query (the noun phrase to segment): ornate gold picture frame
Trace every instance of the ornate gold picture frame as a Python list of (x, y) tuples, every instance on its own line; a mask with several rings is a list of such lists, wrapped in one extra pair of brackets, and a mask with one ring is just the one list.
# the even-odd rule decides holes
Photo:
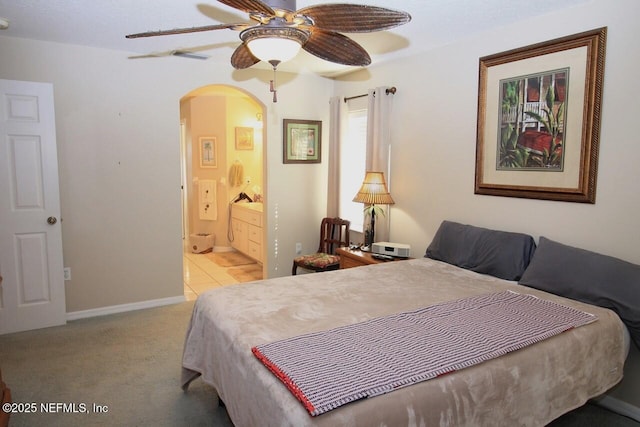
[(480, 58), (475, 187), (475, 194), (595, 203), (603, 80), (607, 29), (604, 27), (582, 33)]

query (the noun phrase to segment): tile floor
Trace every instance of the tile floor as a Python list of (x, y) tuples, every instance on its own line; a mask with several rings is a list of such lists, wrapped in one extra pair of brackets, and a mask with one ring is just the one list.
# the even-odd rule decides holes
[(183, 277), (185, 298), (190, 301), (196, 299), (199, 294), (209, 289), (222, 286), (239, 283), (237, 280), (227, 273), (227, 267), (222, 267), (216, 264), (203, 254), (196, 254), (189, 252), (183, 252)]

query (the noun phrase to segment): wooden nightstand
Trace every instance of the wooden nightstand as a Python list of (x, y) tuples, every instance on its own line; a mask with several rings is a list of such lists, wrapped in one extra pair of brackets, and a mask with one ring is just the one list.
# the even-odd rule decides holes
[[(340, 256), (340, 269), (350, 268), (355, 267), (373, 264), (383, 263), (388, 261), (378, 259), (374, 258), (370, 252), (364, 252), (360, 250), (352, 250), (346, 247), (336, 249), (336, 254)], [(394, 261), (406, 259), (407, 258), (395, 258)]]

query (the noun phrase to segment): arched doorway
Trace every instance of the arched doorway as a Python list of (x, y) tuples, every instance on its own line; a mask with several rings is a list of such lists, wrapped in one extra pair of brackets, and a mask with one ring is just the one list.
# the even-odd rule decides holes
[[(252, 245), (251, 252), (240, 240), (245, 237), (234, 234), (235, 222), (232, 227), (232, 204), (241, 194), (245, 194), (254, 202), (262, 202), (266, 196), (266, 152), (265, 106), (253, 96), (240, 89), (225, 85), (210, 85), (192, 90), (180, 100), (181, 139), (183, 230), (184, 248), (185, 252), (194, 252), (192, 239), (196, 239), (203, 245), (211, 244), (214, 252), (239, 251), (261, 263), (263, 278), (266, 271), (266, 258), (263, 246)], [(250, 206), (261, 213), (260, 222), (262, 226), (258, 240), (265, 241), (266, 216), (261, 209), (262, 205), (254, 203)], [(242, 207), (248, 207), (247, 200), (243, 198)], [(194, 238), (193, 234), (203, 236)]]

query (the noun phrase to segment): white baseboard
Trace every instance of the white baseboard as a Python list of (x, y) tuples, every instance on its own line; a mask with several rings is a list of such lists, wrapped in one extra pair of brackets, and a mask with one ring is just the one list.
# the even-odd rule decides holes
[(600, 397), (592, 400), (596, 403), (601, 406), (621, 415), (625, 416), (640, 422), (640, 408), (629, 403), (608, 395), (605, 395)]
[(180, 303), (186, 301), (184, 295), (165, 298), (118, 305), (103, 307), (93, 309), (71, 312), (67, 312), (66, 317), (67, 321), (69, 321), (106, 315), (156, 307)]

